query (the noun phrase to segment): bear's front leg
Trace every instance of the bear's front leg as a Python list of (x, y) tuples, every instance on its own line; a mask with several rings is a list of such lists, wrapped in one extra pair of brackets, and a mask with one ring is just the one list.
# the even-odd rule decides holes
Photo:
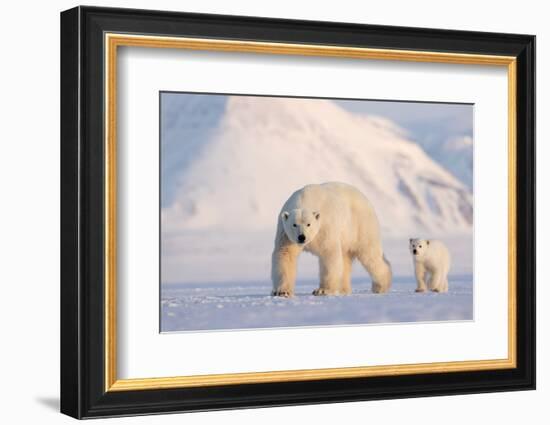
[(271, 295), (273, 296), (292, 297), (294, 294), (296, 275), (297, 263), (298, 254), (302, 251), (299, 247), (292, 244), (289, 244), (284, 246), (276, 246), (272, 256), (272, 277), (273, 289)]
[(415, 265), (415, 274), (417, 285), (415, 292), (424, 292), (427, 290), (427, 286), (425, 280), (426, 271), (424, 265), (420, 263), (416, 262)]
[(343, 270), (344, 264), (341, 249), (339, 248), (335, 250), (327, 252), (319, 256), (320, 270), (320, 287), (313, 291), (313, 295), (319, 296), (320, 295), (334, 295), (338, 294), (342, 283), (344, 268)]

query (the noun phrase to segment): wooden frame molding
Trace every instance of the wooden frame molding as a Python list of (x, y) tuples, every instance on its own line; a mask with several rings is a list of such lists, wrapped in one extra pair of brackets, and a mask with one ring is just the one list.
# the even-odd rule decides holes
[[(378, 49), (297, 44), (152, 36), (105, 33), (105, 108), (106, 113), (105, 144), (105, 302), (105, 391), (125, 391), (261, 383), (401, 375), (505, 369), (516, 367), (516, 284), (516, 244), (517, 240), (516, 227), (516, 152), (517, 148), (516, 131), (516, 57), (507, 56), (385, 49)], [(478, 65), (506, 67), (508, 74), (508, 200), (509, 204), (508, 217), (509, 240), (508, 265), (508, 357), (504, 359), (354, 367), (261, 372), (169, 377), (156, 377), (136, 379), (118, 379), (116, 371), (117, 357), (116, 291), (116, 145), (117, 49), (121, 46), (240, 52), (268, 54), (339, 57), (363, 60), (383, 60)]]

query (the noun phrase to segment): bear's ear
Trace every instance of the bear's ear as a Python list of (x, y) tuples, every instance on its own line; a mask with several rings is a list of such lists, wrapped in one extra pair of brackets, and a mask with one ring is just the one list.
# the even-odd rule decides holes
[(286, 211), (285, 211), (281, 214), (281, 218), (286, 221), (288, 219), (289, 215), (290, 214)]
[(317, 221), (318, 219), (319, 221), (320, 215), (320, 213), (319, 212), (315, 212), (313, 213)]

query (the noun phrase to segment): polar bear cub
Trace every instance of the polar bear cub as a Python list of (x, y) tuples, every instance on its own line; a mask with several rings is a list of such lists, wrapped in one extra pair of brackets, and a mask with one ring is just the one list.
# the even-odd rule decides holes
[(319, 258), (320, 272), (320, 285), (312, 294), (317, 295), (343, 295), (351, 293), (351, 272), (353, 259), (357, 258), (366, 269), (372, 278), (372, 292), (383, 293), (390, 289), (392, 275), (390, 263), (384, 257), (379, 223), (373, 207), (364, 195), (354, 187), (343, 183), (329, 182), (330, 183), (308, 185), (294, 192), (282, 207), (278, 218), (274, 249), (272, 257), (272, 276), (273, 288), (272, 295), (289, 297), (294, 295), (298, 255), (303, 251), (309, 252)]
[(416, 239), (409, 239), (409, 248), (412, 255), (415, 269), (415, 273), (417, 284), (416, 292), (423, 292), (427, 289), (436, 292), (448, 292), (448, 280), (447, 276), (450, 269), (451, 261), (449, 252), (444, 243), (438, 240)]

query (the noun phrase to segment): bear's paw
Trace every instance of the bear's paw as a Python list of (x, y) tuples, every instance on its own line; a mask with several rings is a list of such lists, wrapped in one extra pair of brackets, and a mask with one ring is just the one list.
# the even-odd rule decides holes
[(272, 291), (271, 295), (273, 296), (289, 298), (293, 296), (294, 295), (290, 292), (291, 291), (278, 289), (279, 290), (276, 290)]

